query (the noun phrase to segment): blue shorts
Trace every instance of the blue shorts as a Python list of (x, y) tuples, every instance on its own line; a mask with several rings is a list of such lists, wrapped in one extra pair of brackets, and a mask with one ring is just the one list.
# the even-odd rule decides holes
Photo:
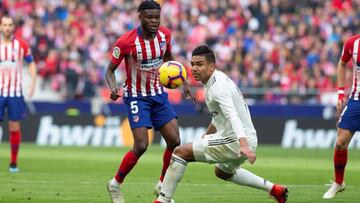
[(153, 128), (157, 130), (164, 125), (172, 120), (172, 119), (177, 118), (177, 115), (168, 101), (168, 95), (165, 91), (165, 93), (158, 95), (154, 96), (140, 97), (124, 97), (124, 101), (127, 107), (128, 117), (131, 129), (142, 127)]
[(352, 99), (349, 99), (346, 106), (343, 111), (341, 115), (339, 120), (338, 127), (341, 128), (346, 129), (352, 132), (359, 131), (360, 131), (360, 101), (356, 101)]
[(4, 120), (5, 110), (6, 109), (8, 115), (8, 119), (12, 121), (16, 121), (24, 119), (26, 116), (27, 110), (26, 112), (26, 107), (25, 102), (23, 97), (0, 97), (0, 119), (1, 121)]

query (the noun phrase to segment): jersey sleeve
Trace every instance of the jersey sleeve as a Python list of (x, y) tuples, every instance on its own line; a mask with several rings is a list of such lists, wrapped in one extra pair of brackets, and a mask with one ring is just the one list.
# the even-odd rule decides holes
[(162, 27), (161, 31), (164, 32), (165, 36), (166, 43), (167, 47), (166, 48), (166, 52), (171, 52), (172, 47), (171, 44), (171, 39), (172, 35), (171, 37), (171, 32), (168, 28), (164, 27)]
[[(231, 92), (232, 91), (216, 91), (215, 96), (214, 94), (214, 99), (219, 105), (225, 117), (230, 123), (234, 133), (235, 133), (235, 136), (239, 139), (243, 137), (246, 137), (245, 131), (242, 123), (235, 107), (235, 104), (232, 97)], [(236, 104), (239, 105), (241, 104)]]
[(343, 46), (341, 57), (341, 59), (343, 62), (347, 62), (351, 59), (353, 52), (353, 44), (351, 40), (347, 40)]
[(118, 38), (113, 47), (111, 57), (111, 61), (114, 65), (118, 65), (120, 64), (127, 53), (126, 47), (127, 48), (126, 44), (126, 40), (122, 37), (119, 37), (121, 38)]
[(30, 63), (34, 61), (31, 51), (31, 49), (29, 45), (24, 40), (17, 38), (18, 42), (19, 40), (20, 45), (24, 52), (23, 59), (28, 63)]
[(32, 56), (31, 52), (31, 48), (29, 46), (26, 42), (22, 42), (22, 46), (24, 50), (24, 57)]

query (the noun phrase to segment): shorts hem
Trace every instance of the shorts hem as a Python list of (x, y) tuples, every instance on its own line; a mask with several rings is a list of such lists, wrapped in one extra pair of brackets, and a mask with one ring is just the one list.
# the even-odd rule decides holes
[(359, 130), (359, 129), (348, 127), (350, 126), (340, 125), (340, 124), (336, 127), (343, 129), (348, 130), (352, 132), (360, 131)]
[(151, 129), (152, 127), (153, 126), (143, 125), (145, 126), (141, 126), (131, 127), (130, 125), (131, 130), (133, 130), (139, 128), (146, 127), (147, 129)]
[(171, 121), (171, 120), (176, 119), (179, 117), (175, 116), (173, 117), (172, 117), (162, 123), (157, 126), (153, 126), (155, 131), (159, 130), (159, 129)]

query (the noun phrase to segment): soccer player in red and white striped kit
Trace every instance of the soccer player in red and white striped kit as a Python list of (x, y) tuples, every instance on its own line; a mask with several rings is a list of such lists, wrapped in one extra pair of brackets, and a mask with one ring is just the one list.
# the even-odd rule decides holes
[(19, 170), (17, 164), (17, 158), (21, 137), (20, 120), (24, 119), (26, 115), (26, 107), (23, 95), (22, 86), (22, 70), (24, 66), (23, 63), (24, 59), (28, 64), (32, 80), (30, 84), (28, 96), (30, 97), (33, 95), (36, 81), (36, 66), (32, 56), (30, 48), (26, 42), (19, 37), (14, 35), (14, 28), (15, 30), (14, 20), (8, 15), (4, 14), (1, 18), (0, 58), (0, 120), (3, 120), (6, 111), (9, 119), (8, 124), (10, 133), (9, 138), (11, 150), (11, 157), (9, 169), (10, 172), (18, 172)]
[[(146, 150), (148, 146), (148, 129), (153, 128), (160, 131), (167, 144), (163, 157), (163, 166), (159, 181), (155, 188), (155, 193), (159, 193), (165, 173), (169, 165), (171, 155), (175, 147), (180, 144), (177, 116), (172, 107), (168, 101), (167, 94), (159, 81), (158, 69), (165, 61), (174, 60), (171, 51), (171, 33), (169, 29), (160, 25), (160, 15), (161, 7), (156, 1), (150, 0), (146, 0), (141, 3), (138, 8), (139, 18), (142, 25), (125, 33), (117, 39), (112, 52), (112, 58), (107, 68), (106, 75), (106, 79), (111, 91), (111, 99), (116, 100), (120, 97), (117, 87), (114, 73), (120, 63), (125, 60), (126, 79), (123, 86), (123, 100), (127, 107), (128, 119), (131, 127), (134, 140), (134, 145), (132, 149), (126, 153), (114, 178), (109, 181), (107, 188), (113, 203), (122, 203), (125, 201), (121, 192), (121, 185), (127, 175), (136, 164), (138, 160)], [(189, 84), (184, 82), (184, 92), (188, 99), (194, 99), (190, 92)]]
[[(335, 179), (328, 191), (323, 196), (324, 199), (329, 199), (334, 198), (337, 193), (341, 192), (345, 189), (344, 174), (348, 158), (348, 146), (355, 132), (360, 130), (360, 55), (359, 51), (360, 41), (360, 33), (347, 39), (343, 47), (341, 58), (338, 63), (337, 72), (338, 95), (337, 108), (337, 112), (341, 114), (338, 122), (337, 131), (337, 137), (333, 161), (334, 161)], [(345, 97), (345, 89), (346, 71), (347, 63), (351, 60), (353, 64), (353, 79), (352, 90), (347, 101)]]

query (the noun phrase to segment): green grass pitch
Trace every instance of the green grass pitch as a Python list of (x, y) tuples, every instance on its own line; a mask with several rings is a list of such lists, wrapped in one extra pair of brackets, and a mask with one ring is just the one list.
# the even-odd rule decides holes
[[(6, 142), (0, 145), (0, 203), (32, 202), (43, 203), (69, 202), (73, 203), (110, 202), (106, 189), (106, 183), (114, 174), (124, 154), (129, 148), (101, 148), (87, 147), (83, 148), (67, 147), (41, 147), (31, 144), (22, 144), (19, 159), (20, 173), (11, 175), (8, 171), (9, 146)], [(244, 167), (253, 172), (274, 182), (288, 185), (290, 191), (288, 203), (296, 202), (311, 203), (332, 202), (344, 202), (355, 203), (360, 202), (360, 155), (359, 150), (350, 150), (346, 174), (346, 182), (347, 186), (345, 192), (339, 194), (331, 201), (321, 200), (322, 195), (329, 188), (325, 185), (333, 176), (332, 158), (333, 150), (285, 149), (274, 146), (258, 146), (257, 160), (254, 165), (245, 164)], [(255, 189), (245, 187), (222, 181), (216, 178), (213, 173), (213, 165), (201, 163), (189, 163), (185, 175), (178, 187), (174, 198), (177, 203), (216, 203), (220, 202), (233, 203), (251, 203), (274, 202), (265, 192)], [(124, 195), (127, 203), (151, 203), (154, 199), (151, 191), (158, 180), (162, 163), (162, 148), (154, 145), (150, 147), (126, 179), (123, 189)]]

